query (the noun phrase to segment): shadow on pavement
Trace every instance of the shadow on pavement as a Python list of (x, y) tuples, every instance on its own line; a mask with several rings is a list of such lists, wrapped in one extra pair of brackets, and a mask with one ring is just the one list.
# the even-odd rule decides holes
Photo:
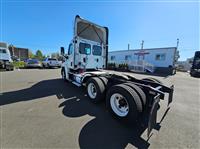
[(90, 102), (83, 88), (79, 88), (69, 83), (64, 82), (60, 79), (54, 79), (50, 80), (45, 80), (38, 83), (29, 88), (16, 91), (8, 92), (3, 93), (0, 97), (0, 106), (15, 103), (17, 102), (35, 100), (43, 97), (47, 97), (52, 95), (56, 95), (58, 99), (65, 99), (65, 101), (60, 104), (58, 108), (63, 108), (63, 114), (67, 117), (75, 118), (87, 115), (95, 117), (85, 125), (81, 130), (79, 137), (79, 142), (80, 148), (109, 148), (109, 149), (113, 148), (117, 149), (118, 148), (125, 148), (129, 143), (137, 148), (148, 148), (150, 144), (145, 140), (140, 137), (146, 129), (147, 128), (139, 126), (127, 127), (118, 121), (114, 119), (106, 109), (104, 103), (98, 104), (96, 105)]
[(146, 129), (139, 126), (127, 127), (118, 121), (114, 119), (106, 109), (105, 105), (103, 103), (96, 105), (90, 102), (87, 97), (81, 92), (80, 96), (79, 97), (68, 100), (62, 103), (59, 107), (64, 107), (63, 110), (63, 114), (68, 117), (80, 117), (85, 115), (89, 115), (95, 117), (85, 125), (81, 130), (79, 137), (79, 142), (80, 148), (92, 148), (90, 149), (97, 148), (120, 149), (125, 148), (129, 143), (137, 148), (139, 148), (144, 149), (149, 147), (150, 144), (145, 140), (140, 137), (141, 135), (145, 130)]
[(60, 94), (65, 91), (66, 88), (64, 87), (66, 86), (61, 79), (54, 79), (50, 80), (46, 80), (39, 82), (35, 84), (29, 88), (24, 89), (15, 91), (7, 92), (3, 92), (1, 96), (0, 97), (0, 106), (14, 103), (23, 101), (27, 101), (36, 99), (49, 96), (54, 95)]

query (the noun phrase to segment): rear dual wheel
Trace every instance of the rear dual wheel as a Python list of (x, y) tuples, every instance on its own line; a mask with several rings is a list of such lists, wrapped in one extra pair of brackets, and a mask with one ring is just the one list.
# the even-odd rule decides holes
[(142, 103), (143, 109), (145, 108), (146, 104), (146, 95), (142, 89), (138, 86), (132, 83), (126, 83), (124, 84), (130, 87), (135, 90), (135, 91), (138, 95), (139, 96)]
[(97, 103), (105, 99), (106, 97), (106, 106), (108, 109), (113, 115), (115, 117), (125, 122), (132, 123), (130, 124), (134, 123), (137, 119), (139, 114), (142, 113), (144, 108), (145, 108), (146, 102), (146, 96), (142, 89), (139, 87), (131, 83), (127, 83), (115, 85), (110, 88), (107, 92), (107, 95), (106, 92), (106, 87), (108, 80), (104, 77), (91, 77), (87, 82), (87, 94), (93, 103)]
[(133, 123), (137, 120), (138, 116), (143, 110), (142, 102), (139, 95), (138, 94), (135, 90), (126, 84), (118, 84), (120, 85), (116, 85), (110, 88), (106, 96), (106, 105), (109, 110), (113, 115), (114, 117), (123, 121), (124, 122)]
[(107, 80), (105, 77), (94, 77), (90, 78), (87, 82), (87, 94), (89, 98), (90, 98), (93, 103), (97, 103), (105, 99), (106, 90)]

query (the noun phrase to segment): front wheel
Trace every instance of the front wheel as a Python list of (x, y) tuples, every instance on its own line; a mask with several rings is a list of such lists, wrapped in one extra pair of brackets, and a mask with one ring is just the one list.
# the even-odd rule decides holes
[(50, 68), (50, 66), (48, 62), (47, 64), (47, 68)]

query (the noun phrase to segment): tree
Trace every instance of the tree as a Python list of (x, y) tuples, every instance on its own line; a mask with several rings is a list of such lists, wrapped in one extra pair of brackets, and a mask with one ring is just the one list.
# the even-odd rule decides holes
[(34, 58), (35, 56), (30, 49), (28, 52), (28, 57), (30, 58)]
[(53, 53), (51, 54), (51, 58), (55, 58), (58, 59), (60, 55), (59, 55), (58, 51), (57, 53)]
[(38, 60), (42, 60), (43, 59), (43, 55), (41, 51), (42, 50), (37, 50), (36, 53), (35, 58), (40, 59)]

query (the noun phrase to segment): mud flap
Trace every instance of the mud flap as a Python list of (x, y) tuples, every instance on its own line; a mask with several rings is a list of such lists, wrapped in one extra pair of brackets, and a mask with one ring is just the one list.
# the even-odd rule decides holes
[(154, 101), (152, 107), (150, 111), (148, 123), (147, 137), (149, 138), (150, 136), (150, 134), (155, 125), (156, 125), (157, 121), (157, 112), (159, 104), (160, 99), (160, 95), (158, 95), (154, 97)]
[(173, 98), (174, 86), (173, 84), (170, 88), (171, 90), (169, 94), (168, 101), (168, 107), (172, 101)]

